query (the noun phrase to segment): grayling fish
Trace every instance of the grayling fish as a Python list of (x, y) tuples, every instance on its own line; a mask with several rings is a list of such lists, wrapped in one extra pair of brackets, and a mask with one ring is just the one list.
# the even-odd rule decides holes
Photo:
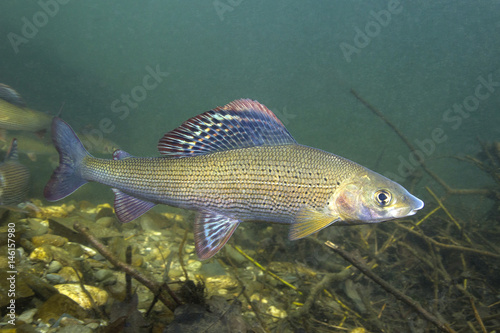
[(18, 161), (17, 144), (17, 140), (13, 139), (4, 161), (4, 162), (0, 164), (0, 206), (14, 206), (24, 201), (29, 190), (30, 178), (29, 170)]
[(64, 198), (90, 180), (111, 186), (115, 194), (115, 211), (121, 222), (128, 222), (140, 216), (157, 204), (164, 204), (197, 211), (194, 228), (194, 234), (197, 254), (202, 259), (210, 258), (221, 249), (242, 221), (264, 221), (290, 224), (289, 239), (294, 240), (303, 238), (332, 224), (344, 223), (351, 224), (380, 222), (413, 215), (425, 205), (400, 185), (352, 161), (324, 151), (298, 144), (279, 120), (267, 107), (253, 100), (241, 99), (194, 117), (166, 135), (159, 141), (158, 148), (163, 157), (136, 158), (121, 150), (115, 151), (113, 160), (95, 158), (88, 153), (70, 127), (59, 118), (55, 118), (52, 125), (53, 141), (60, 155), (60, 163), (43, 191), (47, 200), (54, 201)]

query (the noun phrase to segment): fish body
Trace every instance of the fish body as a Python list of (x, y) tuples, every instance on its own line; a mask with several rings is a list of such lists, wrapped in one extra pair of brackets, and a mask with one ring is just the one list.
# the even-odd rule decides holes
[(27, 107), (17, 92), (8, 86), (0, 84), (0, 129), (7, 130), (13, 130), (37, 132), (41, 132), (49, 129), (52, 121), (52, 116), (39, 111), (33, 110)]
[(29, 190), (30, 178), (29, 170), (18, 161), (17, 144), (17, 140), (13, 139), (4, 161), (4, 162), (0, 164), (0, 206), (14, 206), (24, 201)]
[(225, 244), (239, 224), (246, 221), (265, 221), (291, 224), (289, 238), (293, 240), (304, 237), (334, 223), (373, 223), (411, 215), (423, 207), (423, 202), (409, 193), (400, 185), (348, 159), (317, 149), (298, 144), (271, 111), (258, 102), (242, 99), (193, 117), (178, 128), (168, 133), (159, 141), (158, 148), (164, 157), (136, 158), (121, 150), (115, 151), (113, 160), (95, 158), (88, 154), (70, 127), (57, 117), (52, 124), (53, 141), (60, 155), (60, 164), (45, 188), (45, 197), (51, 201), (62, 199), (87, 182), (94, 181), (111, 186), (115, 194), (115, 211), (122, 223), (133, 220), (157, 204), (164, 204), (197, 211), (194, 229), (197, 254), (202, 259), (210, 258)]

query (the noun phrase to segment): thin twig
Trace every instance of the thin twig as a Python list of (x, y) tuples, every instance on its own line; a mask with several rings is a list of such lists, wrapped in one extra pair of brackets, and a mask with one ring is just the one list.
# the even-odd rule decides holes
[[(371, 111), (385, 122), (401, 139), (408, 147), (413, 154), (417, 150), (405, 135), (380, 111), (363, 98), (360, 96), (358, 92), (351, 88), (350, 91), (355, 97)], [(452, 194), (474, 194), (487, 195), (491, 193), (490, 190), (484, 189), (456, 189), (452, 188), (445, 183), (441, 178), (426, 166), (424, 161), (420, 160), (420, 165), (424, 171), (428, 174), (445, 189), (447, 193)]]
[(487, 331), (481, 318), (475, 306), (473, 298), (471, 296), (470, 301), (470, 303), (474, 314), (476, 319), (478, 322), (483, 332), (483, 333), (487, 333)]
[(490, 252), (461, 246), (445, 244), (439, 242), (435, 240), (430, 237), (404, 226), (400, 224), (396, 224), (396, 226), (405, 230), (412, 234), (422, 238), (436, 246), (442, 248), (472, 253), (495, 258), (499, 259), (500, 255)]
[(337, 273), (329, 273), (324, 276), (322, 280), (317, 283), (310, 291), (303, 305), (297, 311), (293, 313), (293, 317), (297, 318), (302, 316), (308, 313), (316, 300), (317, 300), (318, 295), (322, 290), (327, 288), (332, 282), (345, 280), (351, 273), (350, 269), (346, 269), (341, 272)]

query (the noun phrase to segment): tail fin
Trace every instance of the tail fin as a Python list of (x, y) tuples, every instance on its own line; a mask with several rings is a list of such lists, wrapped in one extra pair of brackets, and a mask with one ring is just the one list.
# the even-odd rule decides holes
[(81, 175), (80, 169), (83, 158), (90, 155), (86, 150), (77, 136), (68, 124), (58, 117), (54, 117), (52, 124), (52, 137), (53, 143), (59, 154), (59, 165), (53, 173), (44, 190), (44, 197), (49, 201), (56, 201), (66, 197), (88, 182)]

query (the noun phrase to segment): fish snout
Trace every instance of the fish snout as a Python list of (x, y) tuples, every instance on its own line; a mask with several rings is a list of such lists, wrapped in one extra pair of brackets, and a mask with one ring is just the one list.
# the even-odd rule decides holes
[(412, 208), (408, 214), (408, 216), (410, 216), (416, 214), (416, 212), (424, 207), (424, 202), (416, 197), (415, 196), (411, 196), (409, 199), (410, 203), (410, 207)]

